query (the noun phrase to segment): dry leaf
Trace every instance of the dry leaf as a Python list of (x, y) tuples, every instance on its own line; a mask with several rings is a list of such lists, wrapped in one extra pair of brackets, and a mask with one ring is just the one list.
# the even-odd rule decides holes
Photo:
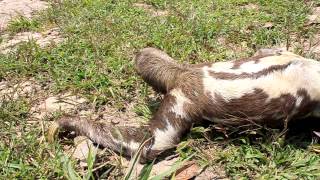
[(192, 178), (198, 175), (202, 170), (196, 163), (192, 161), (193, 162), (189, 162), (183, 167), (179, 170), (181, 172), (177, 173), (176, 174), (175, 179), (178, 180), (187, 180)]

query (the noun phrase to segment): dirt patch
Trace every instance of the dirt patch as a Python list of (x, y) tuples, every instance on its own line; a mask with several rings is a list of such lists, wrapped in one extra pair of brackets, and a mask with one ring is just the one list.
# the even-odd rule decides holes
[(300, 46), (303, 46), (300, 48), (304, 49), (304, 51), (307, 55), (310, 54), (310, 55), (315, 57), (316, 58), (320, 58), (320, 34), (317, 34), (312, 37), (312, 38), (304, 40), (303, 41)]
[(82, 104), (86, 102), (87, 100), (78, 96), (73, 95), (72, 96), (70, 92), (65, 94), (55, 96), (51, 96), (45, 99), (44, 101), (37, 105), (31, 108), (31, 111), (33, 118), (39, 119), (43, 119), (44, 117), (49, 116), (54, 113), (57, 112), (61, 112), (70, 113), (75, 110)]
[(97, 154), (99, 150), (98, 147), (94, 146), (92, 141), (87, 138), (88, 137), (82, 136), (78, 136), (74, 138), (74, 141), (75, 147), (70, 149), (69, 151), (72, 157), (81, 161), (83, 161), (83, 163), (82, 164), (83, 166), (86, 164), (83, 164), (84, 163), (86, 162), (88, 157), (90, 154), (91, 153), (93, 155)]
[(29, 80), (17, 83), (14, 83), (6, 81), (1, 81), (0, 84), (0, 103), (3, 101), (13, 100), (17, 100), (20, 97), (26, 97), (24, 98), (32, 97), (38, 93), (40, 91), (41, 87), (36, 81), (31, 79), (32, 80)]
[[(7, 26), (10, 20), (18, 16), (24, 16), (28, 18), (31, 18), (34, 12), (48, 8), (49, 3), (44, 1), (36, 0), (0, 0), (0, 31), (4, 30)], [(63, 39), (60, 35), (59, 28), (53, 28), (44, 32), (38, 33), (40, 32), (22, 32), (17, 34), (12, 37), (7, 34), (4, 34), (1, 36), (2, 42), (0, 45), (0, 53), (6, 54), (7, 53), (14, 49), (14, 47), (23, 42), (28, 42), (26, 41), (34, 40), (41, 47), (47, 46), (52, 43), (59, 43), (63, 41)]]
[[(243, 57), (241, 56), (246, 55), (245, 53), (249, 51), (248, 44), (245, 42), (240, 43), (242, 44), (236, 44), (232, 42), (228, 42), (230, 41), (225, 37), (221, 37), (223, 36), (217, 38), (217, 42), (220, 46), (225, 47), (226, 47), (226, 51), (225, 53), (227, 57)], [(206, 48), (210, 51), (213, 50), (215, 50), (210, 47)]]
[(146, 4), (142, 3), (134, 3), (133, 6), (136, 7), (141, 8), (148, 12), (149, 13), (154, 17), (163, 16), (165, 16), (169, 14), (169, 12), (165, 10), (160, 10), (156, 9), (151, 5)]
[(59, 43), (63, 41), (63, 39), (61, 36), (58, 28), (53, 28), (41, 33), (35, 32), (25, 32), (19, 33), (14, 36), (10, 38), (7, 34), (3, 36), (4, 41), (0, 46), (0, 53), (6, 54), (7, 53), (15, 49), (13, 48), (21, 43), (26, 42), (33, 40), (42, 48), (51, 44), (52, 43), (57, 44), (55, 43)]
[(320, 6), (316, 7), (314, 7), (311, 9), (311, 13), (312, 14), (308, 15), (308, 22), (305, 24), (308, 25), (320, 24)]
[[(319, 57), (320, 59), (320, 34), (318, 31), (317, 33), (312, 35), (311, 37), (307, 38), (300, 39), (299, 42), (295, 42), (292, 49), (301, 49), (306, 56), (318, 59)], [(310, 27), (312, 26), (319, 30), (318, 24), (319, 26), (320, 22), (320, 6), (318, 5), (313, 7), (312, 6), (310, 13), (307, 17), (307, 21), (305, 24), (306, 27)], [(294, 39), (294, 38), (295, 37), (291, 38)]]
[(49, 4), (46, 2), (38, 0), (0, 0), (0, 31), (1, 31), (7, 27), (9, 21), (13, 18), (19, 15), (21, 15), (29, 18), (32, 16), (33, 12), (37, 11), (42, 10), (48, 7)]

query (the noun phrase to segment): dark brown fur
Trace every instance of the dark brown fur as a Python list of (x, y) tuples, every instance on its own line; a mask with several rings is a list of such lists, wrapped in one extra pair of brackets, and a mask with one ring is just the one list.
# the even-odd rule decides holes
[(276, 127), (282, 126), (283, 122), (281, 121), (270, 122), (270, 120), (277, 119), (285, 119), (290, 113), (293, 109), (296, 99), (292, 95), (286, 94), (281, 95), (279, 98), (272, 99), (269, 101), (267, 101), (268, 95), (260, 89), (255, 89), (254, 93), (246, 94), (240, 98), (236, 99), (232, 99), (226, 103), (219, 95), (216, 96), (219, 101), (214, 103), (220, 108), (215, 111), (211, 110), (209, 117), (215, 117), (219, 119), (224, 119), (226, 124), (231, 124), (235, 125), (248, 124), (254, 122), (254, 123), (270, 125)]

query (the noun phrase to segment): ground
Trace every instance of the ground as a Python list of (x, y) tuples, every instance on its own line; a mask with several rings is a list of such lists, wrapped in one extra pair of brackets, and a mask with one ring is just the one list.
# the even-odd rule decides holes
[(49, 125), (62, 115), (66, 113), (112, 124), (125, 124), (138, 125), (146, 123), (161, 101), (161, 95), (155, 94), (139, 77), (134, 71), (132, 59), (136, 51), (147, 46), (159, 47), (178, 61), (188, 63), (227, 61), (232, 59), (251, 56), (258, 48), (279, 47), (286, 48), (307, 58), (320, 59), (320, 0), (264, 0), (169, 1), (163, 0), (120, 1), (102, 0), (51, 0), (45, 2), (38, 0), (0, 0), (0, 122), (0, 179), (123, 179), (162, 179), (166, 178), (183, 179), (318, 179), (320, 175), (319, 139), (312, 128), (293, 131), (284, 137), (279, 130), (263, 127), (247, 130), (236, 128), (214, 126), (204, 127), (194, 127), (185, 140), (180, 143), (174, 155), (158, 162), (142, 165), (124, 158), (106, 149), (98, 148), (89, 140), (84, 137), (76, 137), (71, 133), (60, 132), (61, 137), (52, 142), (47, 137)]

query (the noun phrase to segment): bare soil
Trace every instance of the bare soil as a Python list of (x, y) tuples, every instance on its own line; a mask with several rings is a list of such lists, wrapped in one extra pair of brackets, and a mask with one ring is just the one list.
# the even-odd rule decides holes
[(33, 13), (36, 11), (42, 10), (48, 7), (48, 3), (44, 1), (36, 0), (0, 0), (0, 31), (6, 28), (10, 20), (15, 17), (21, 15), (26, 17), (31, 18)]

